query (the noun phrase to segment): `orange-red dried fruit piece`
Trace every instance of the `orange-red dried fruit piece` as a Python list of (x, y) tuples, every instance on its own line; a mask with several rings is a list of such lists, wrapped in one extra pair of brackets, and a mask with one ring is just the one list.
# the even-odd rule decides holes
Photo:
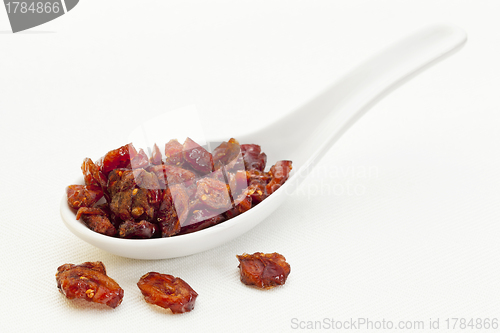
[(101, 170), (106, 176), (113, 170), (119, 168), (125, 168), (129, 166), (131, 161), (137, 154), (137, 152), (132, 143), (130, 143), (118, 148), (110, 151), (103, 157), (101, 166)]
[(137, 187), (132, 192), (132, 207), (131, 214), (136, 219), (144, 219), (151, 221), (153, 218), (161, 200), (160, 185), (156, 176), (154, 173), (145, 171), (144, 169), (138, 169), (133, 171), (135, 180)]
[(107, 214), (103, 209), (96, 207), (82, 207), (78, 209), (76, 216), (76, 220), (79, 220), (82, 216), (83, 215), (102, 215), (107, 216)]
[(167, 143), (165, 145), (165, 163), (169, 165), (177, 166), (181, 165), (183, 161), (183, 157), (182, 153), (183, 149), (183, 145), (179, 143), (176, 139), (172, 139)]
[(81, 207), (77, 212), (76, 219), (78, 220), (81, 218), (88, 227), (92, 230), (99, 233), (110, 236), (114, 236), (116, 233), (116, 229), (114, 225), (110, 221), (108, 213), (100, 208)]
[(137, 154), (130, 160), (130, 165), (132, 169), (137, 169), (144, 168), (148, 167), (150, 162), (147, 155), (146, 154), (142, 148), (141, 148)]
[(157, 226), (154, 224), (144, 220), (138, 222), (132, 221), (134, 220), (130, 220), (124, 222), (120, 225), (118, 230), (118, 234), (120, 238), (146, 239), (153, 237), (157, 231)]
[(150, 159), (150, 163), (154, 165), (158, 165), (162, 164), (162, 155), (160, 151), (158, 145), (157, 147), (156, 142), (153, 147), (153, 149), (152, 154)]
[(106, 271), (102, 262), (87, 262), (80, 265), (66, 264), (58, 267), (56, 275), (57, 286), (62, 294), (63, 294), (69, 299), (83, 299), (87, 301), (103, 304), (115, 308), (122, 302), (124, 291), (115, 281), (106, 275)]
[(188, 218), (182, 226), (179, 234), (186, 234), (201, 230), (220, 223), (226, 220), (225, 216), (221, 214), (218, 214), (206, 209), (196, 209), (191, 212)]
[(245, 166), (245, 169), (250, 170), (254, 170), (252, 169), (258, 170), (263, 172), (265, 168), (267, 160), (267, 155), (261, 151), (261, 146), (254, 144), (244, 144), (240, 146)]
[(195, 197), (201, 202), (205, 204), (207, 208), (215, 210), (222, 213), (232, 207), (231, 200), (229, 194), (228, 187), (225, 183), (213, 178), (205, 177), (197, 182), (197, 189)]
[(240, 156), (240, 146), (237, 140), (232, 138), (227, 142), (222, 142), (218, 147), (214, 149), (213, 153), (214, 169), (217, 170), (221, 168), (222, 166), (230, 164), (232, 168), (238, 161), (238, 157)]
[(183, 183), (187, 183), (191, 182), (195, 180), (196, 176), (192, 171), (187, 170), (180, 167), (169, 165), (156, 165), (151, 167), (151, 171), (156, 174), (158, 180), (162, 186), (162, 188), (166, 188), (165, 184), (171, 186), (177, 184)]
[(129, 170), (131, 169), (115, 169), (109, 175), (109, 189), (111, 200), (109, 207), (112, 213), (124, 221), (133, 219), (140, 220), (145, 219), (151, 221), (159, 204), (160, 198), (159, 185), (158, 180), (155, 174), (148, 172), (143, 169)]
[(187, 138), (184, 143), (183, 148), (183, 157), (186, 162), (196, 171), (203, 175), (207, 174), (213, 171), (213, 159), (212, 155), (205, 149), (191, 139)]
[(292, 161), (285, 160), (283, 161), (279, 161), (274, 165), (270, 169), (271, 180), (266, 186), (266, 190), (268, 195), (272, 194), (275, 191), (284, 184), (286, 180), (287, 180), (292, 169)]
[(229, 210), (225, 212), (226, 219), (230, 219), (244, 212), (249, 210), (252, 206), (252, 198), (250, 195), (242, 194), (240, 196), (234, 199), (234, 202), (235, 206)]
[(104, 190), (107, 186), (107, 179), (101, 171), (99, 165), (94, 163), (91, 158), (85, 158), (82, 164), (81, 169), (84, 176), (85, 184), (88, 185), (93, 185), (102, 187)]
[(109, 236), (114, 236), (116, 233), (116, 229), (110, 221), (108, 217), (101, 215), (83, 215), (82, 219), (89, 228), (90, 229), (98, 233), (103, 234)]
[(227, 178), (228, 180), (227, 182), (230, 188), (231, 192), (231, 194), (234, 200), (248, 188), (248, 185), (247, 172), (243, 170), (239, 170), (235, 173), (226, 173)]
[(66, 190), (68, 199), (68, 203), (72, 208), (77, 209), (81, 207), (90, 207), (102, 198), (103, 192), (100, 186), (92, 185), (69, 185)]
[(248, 187), (247, 194), (251, 195), (253, 204), (255, 205), (267, 198), (268, 194), (266, 190), (266, 185), (269, 180), (269, 175), (259, 170), (254, 169), (246, 171), (248, 182)]
[(142, 276), (137, 284), (145, 298), (146, 302), (162, 307), (166, 309), (170, 309), (173, 313), (182, 313), (191, 311), (194, 307), (195, 301), (198, 295), (185, 281), (180, 278), (177, 278), (171, 275), (154, 272), (150, 272)]
[(266, 254), (258, 252), (251, 254), (236, 255), (239, 261), (240, 277), (241, 282), (247, 285), (252, 285), (264, 289), (266, 289), (285, 284), (287, 278), (290, 272), (290, 266), (286, 261), (285, 257), (277, 253), (268, 253)]

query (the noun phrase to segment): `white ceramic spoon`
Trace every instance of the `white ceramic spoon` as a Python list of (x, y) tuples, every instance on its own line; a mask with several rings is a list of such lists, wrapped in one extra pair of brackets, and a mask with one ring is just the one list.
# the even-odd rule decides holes
[(353, 70), (311, 101), (278, 121), (258, 131), (247, 134), (233, 134), (241, 143), (258, 143), (265, 147), (266, 154), (274, 160), (292, 160), (294, 169), (290, 178), (284, 185), (256, 207), (232, 219), (217, 225), (194, 233), (166, 238), (140, 240), (136, 239), (120, 239), (102, 235), (90, 230), (81, 222), (76, 220), (74, 212), (68, 206), (66, 196), (61, 200), (61, 213), (64, 223), (76, 236), (89, 243), (108, 252), (121, 256), (139, 259), (159, 259), (179, 257), (194, 254), (216, 247), (245, 233), (263, 220), (283, 202), (288, 194), (292, 193), (326, 152), (366, 111), (387, 94), (433, 64), (460, 49), (466, 43), (466, 35), (461, 29), (450, 26), (439, 25), (425, 28), (390, 46)]

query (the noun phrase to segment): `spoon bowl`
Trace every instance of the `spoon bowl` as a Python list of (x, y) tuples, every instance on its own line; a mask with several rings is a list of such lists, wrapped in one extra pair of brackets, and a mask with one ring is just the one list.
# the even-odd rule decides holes
[[(292, 160), (294, 168), (287, 182), (258, 205), (246, 212), (217, 225), (193, 233), (165, 238), (145, 239), (124, 239), (105, 236), (88, 229), (83, 222), (76, 220), (75, 213), (68, 205), (66, 195), (62, 198), (60, 208), (62, 219), (70, 231), (83, 240), (103, 250), (124, 257), (139, 259), (163, 259), (185, 256), (208, 250), (236, 238), (254, 227), (269, 215), (296, 189), (317, 163), (341, 136), (368, 110), (383, 97), (427, 68), (457, 51), (466, 43), (466, 35), (461, 29), (447, 25), (436, 25), (422, 29), (391, 45), (357, 67), (310, 101), (276, 122), (256, 131), (235, 136), (240, 142), (260, 144), (268, 156), (275, 160)], [(74, 184), (83, 184), (83, 177), (79, 177)]]

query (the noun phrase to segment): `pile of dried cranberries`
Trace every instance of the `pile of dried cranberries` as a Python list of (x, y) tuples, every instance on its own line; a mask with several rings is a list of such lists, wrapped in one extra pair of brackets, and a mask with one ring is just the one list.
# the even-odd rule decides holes
[[(85, 158), (81, 167), (84, 175), (85, 185), (71, 185), (67, 187), (68, 204), (77, 211), (76, 219), (81, 219), (91, 230), (105, 235), (126, 238), (148, 238), (167, 237), (194, 232), (214, 225), (241, 214), (259, 203), (279, 188), (288, 179), (292, 166), (292, 161), (279, 161), (265, 173), (267, 157), (261, 150), (260, 146), (253, 144), (240, 144), (234, 139), (222, 143), (211, 153), (188, 137), (182, 145), (176, 140), (169, 141), (165, 147), (163, 156), (156, 143), (149, 157), (141, 148), (138, 152), (131, 143), (111, 151), (95, 163), (89, 158)], [(97, 204), (104, 196), (105, 203)]]

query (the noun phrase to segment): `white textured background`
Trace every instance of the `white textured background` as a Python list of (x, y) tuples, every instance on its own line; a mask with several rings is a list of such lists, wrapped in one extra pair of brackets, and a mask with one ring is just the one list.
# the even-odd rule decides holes
[[(347, 1), (98, 1), (82, 0), (70, 13), (54, 21), (20, 34), (11, 34), (5, 10), (0, 9), (0, 131), (1, 138), (0, 331), (66, 331), (74, 327), (95, 332), (130, 331), (164, 332), (205, 331), (293, 331), (293, 317), (298, 321), (346, 320), (362, 317), (372, 320), (425, 321), (440, 319), (440, 331), (446, 331), (445, 318), (500, 318), (500, 155), (500, 3), (496, 1), (421, 0)], [(184, 258), (153, 261), (130, 260), (105, 253), (78, 239), (65, 228), (59, 216), (59, 203), (65, 187), (78, 176), (83, 157), (98, 158), (111, 149), (123, 145), (136, 123), (186, 105), (196, 104), (208, 125), (224, 125), (237, 135), (239, 130), (275, 120), (309, 99), (377, 49), (422, 26), (439, 22), (453, 23), (467, 31), (470, 40), (462, 51), (427, 71), (380, 102), (333, 147), (310, 177), (272, 216), (244, 236), (214, 250)], [(103, 260), (110, 274), (125, 290), (124, 302), (115, 311), (66, 300), (57, 290), (54, 275), (59, 264)], [(154, 270), (182, 277), (200, 294), (194, 312), (176, 316), (145, 303), (135, 282), (145, 273)], [(283, 253), (293, 268), (286, 286), (263, 292), (240, 284), (235, 254), (256, 251)]]

